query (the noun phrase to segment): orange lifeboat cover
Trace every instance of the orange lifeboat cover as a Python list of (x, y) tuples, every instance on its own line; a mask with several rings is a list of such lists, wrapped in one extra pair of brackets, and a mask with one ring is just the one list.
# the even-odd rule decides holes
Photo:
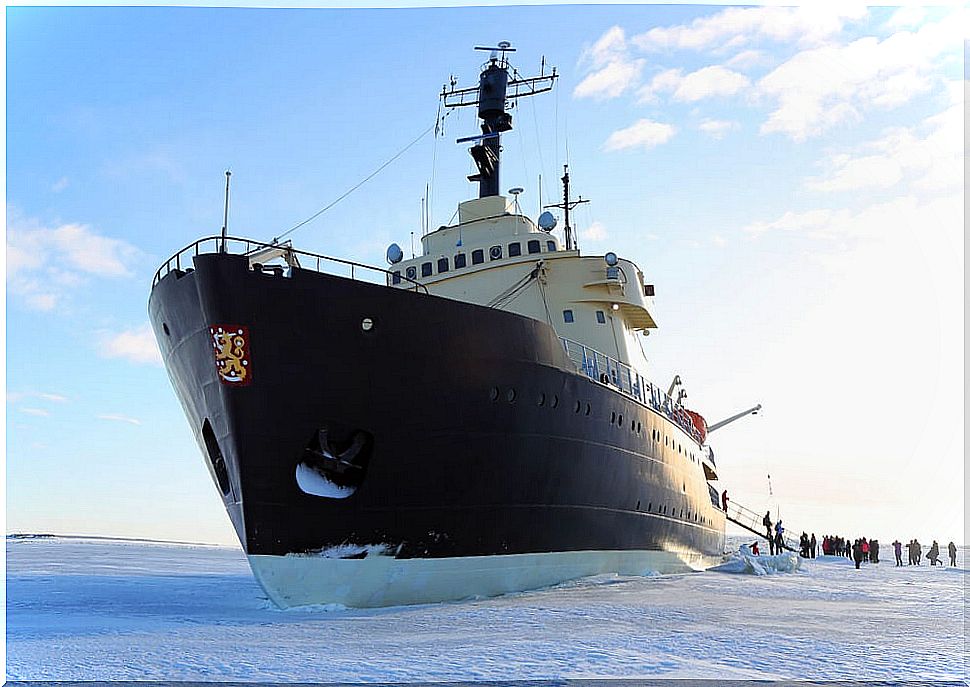
[(704, 418), (700, 414), (690, 410), (685, 409), (685, 411), (690, 418), (693, 425), (699, 434), (701, 439), (701, 443), (706, 442), (707, 428), (707, 424)]

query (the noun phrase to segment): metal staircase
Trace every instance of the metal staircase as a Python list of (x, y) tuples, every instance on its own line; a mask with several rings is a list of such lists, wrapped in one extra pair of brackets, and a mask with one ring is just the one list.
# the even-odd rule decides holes
[[(727, 520), (763, 539), (768, 540), (768, 534), (763, 525), (763, 521), (764, 515), (755, 512), (739, 504), (732, 500), (728, 500), (726, 515)], [(783, 534), (784, 547), (788, 550), (798, 552), (800, 548), (797, 541)]]

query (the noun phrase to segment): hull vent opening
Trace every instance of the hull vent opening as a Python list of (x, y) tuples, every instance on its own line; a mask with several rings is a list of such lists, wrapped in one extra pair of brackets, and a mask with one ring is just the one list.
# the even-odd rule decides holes
[(208, 418), (203, 421), (202, 434), (208, 459), (212, 468), (218, 486), (223, 495), (229, 495), (230, 491), (230, 483), (229, 476), (225, 460)]
[(296, 467), (296, 483), (303, 492), (315, 496), (330, 498), (346, 498), (352, 495), (363, 482), (372, 450), (372, 436), (364, 430), (331, 424), (316, 431), (305, 446), (301, 458)]

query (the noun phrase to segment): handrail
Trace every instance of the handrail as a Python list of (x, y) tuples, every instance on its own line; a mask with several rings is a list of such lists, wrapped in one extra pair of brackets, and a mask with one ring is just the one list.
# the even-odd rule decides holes
[[(175, 253), (158, 268), (153, 279), (152, 288), (174, 269), (181, 271), (183, 258), (190, 258), (201, 254), (218, 253), (240, 254), (245, 256), (261, 249), (277, 249), (286, 253), (311, 258), (307, 265), (299, 265), (304, 269), (313, 269), (317, 272), (325, 274), (331, 273), (321, 269), (321, 261), (350, 266), (350, 279), (358, 280), (357, 269), (381, 273), (388, 279), (393, 277), (392, 272), (381, 268), (349, 260), (324, 255), (294, 248), (284, 244), (264, 242), (242, 237), (220, 236), (214, 235), (198, 239)], [(411, 283), (415, 292), (419, 290), (427, 294), (428, 290), (424, 285), (401, 274), (400, 278)], [(202, 245), (212, 241), (213, 251), (199, 250)]]
[(567, 355), (576, 366), (578, 370), (597, 382), (610, 386), (665, 415), (700, 445), (704, 441), (682, 406), (678, 405), (664, 390), (653, 384), (630, 366), (578, 342), (563, 337), (559, 337)]

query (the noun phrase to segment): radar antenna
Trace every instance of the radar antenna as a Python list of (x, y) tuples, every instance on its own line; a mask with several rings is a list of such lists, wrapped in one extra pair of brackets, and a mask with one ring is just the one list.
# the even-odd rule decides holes
[(479, 198), (499, 195), (500, 141), (501, 133), (512, 130), (512, 115), (506, 111), (510, 100), (536, 95), (551, 90), (558, 76), (553, 66), (551, 74), (525, 78), (521, 78), (508, 62), (507, 53), (516, 51), (508, 41), (502, 41), (495, 47), (475, 46), (475, 50), (489, 51), (490, 55), (481, 72), (478, 86), (455, 90), (455, 80), (452, 80), (450, 89), (444, 85), (440, 96), (445, 106), (451, 108), (478, 105), (478, 117), (482, 120), (481, 127), (482, 134), (458, 139), (457, 143), (476, 142), (469, 150), (478, 170), (477, 174), (468, 176), (468, 181), (479, 181)]

